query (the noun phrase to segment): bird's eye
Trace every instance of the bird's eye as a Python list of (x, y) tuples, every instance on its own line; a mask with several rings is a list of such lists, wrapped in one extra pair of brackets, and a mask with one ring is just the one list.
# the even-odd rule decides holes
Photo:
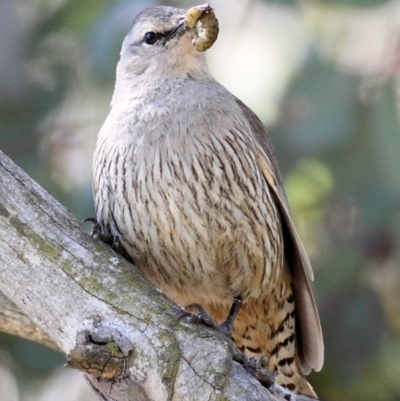
[(158, 38), (156, 33), (152, 32), (146, 32), (144, 36), (144, 42), (147, 44), (152, 45), (156, 43)]

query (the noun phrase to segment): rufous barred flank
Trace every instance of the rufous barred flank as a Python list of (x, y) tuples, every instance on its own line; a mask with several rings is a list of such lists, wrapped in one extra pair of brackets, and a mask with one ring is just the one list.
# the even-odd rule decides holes
[(94, 161), (94, 193), (97, 219), (105, 233), (117, 238), (136, 266), (172, 300), (183, 306), (193, 303), (201, 304), (216, 323), (223, 323), (228, 317), (233, 302), (239, 302), (240, 308), (233, 325), (232, 339), (248, 356), (267, 355), (270, 369), (278, 371), (276, 381), (297, 393), (317, 397), (304, 375), (321, 369), (323, 362), (323, 343), (319, 319), (308, 279), (314, 278), (309, 260), (294, 227), (271, 143), (262, 123), (250, 109), (213, 79), (208, 70), (203, 50), (211, 46), (218, 34), (217, 21), (210, 6), (204, 6), (204, 14), (196, 12), (188, 17), (185, 11), (169, 7), (157, 7), (146, 9), (135, 18), (132, 28), (123, 42), (110, 113), (99, 133)]

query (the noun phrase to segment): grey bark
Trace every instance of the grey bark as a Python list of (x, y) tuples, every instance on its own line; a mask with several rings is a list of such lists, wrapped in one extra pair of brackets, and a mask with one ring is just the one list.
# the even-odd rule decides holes
[(4, 294), (0, 292), (0, 331), (27, 339), (44, 345), (59, 351), (60, 350), (47, 334), (38, 326), (19, 308), (8, 298)]
[(0, 289), (7, 297), (0, 297), (0, 329), (57, 348), (69, 357), (69, 365), (85, 371), (92, 386), (103, 400), (198, 401), (213, 400), (272, 401), (305, 398), (287, 395), (277, 384), (268, 389), (264, 387), (240, 365), (232, 359), (232, 344), (223, 336), (203, 326), (195, 326), (177, 318), (183, 312), (142, 276), (136, 268), (99, 241), (91, 239), (80, 223), (59, 203), (0, 152)]

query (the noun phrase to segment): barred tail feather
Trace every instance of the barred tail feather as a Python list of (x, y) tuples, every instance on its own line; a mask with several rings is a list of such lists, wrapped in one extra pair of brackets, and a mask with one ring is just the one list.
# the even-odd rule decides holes
[(304, 376), (298, 359), (296, 326), (295, 302), (290, 278), (287, 277), (282, 283), (276, 296), (276, 300), (277, 308), (271, 316), (273, 316), (273, 322), (271, 326), (270, 340), (268, 346), (269, 366), (271, 370), (277, 370), (278, 374), (276, 380), (279, 384), (296, 393), (312, 397), (317, 398), (313, 389)]

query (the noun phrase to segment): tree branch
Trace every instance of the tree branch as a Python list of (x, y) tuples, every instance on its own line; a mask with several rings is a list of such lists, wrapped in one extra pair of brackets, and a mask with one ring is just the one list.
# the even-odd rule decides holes
[(42, 330), (19, 308), (8, 298), (4, 294), (0, 292), (0, 331), (17, 336), (42, 344), (58, 351), (60, 350), (47, 334)]
[(290, 400), (275, 384), (269, 391), (232, 359), (232, 344), (223, 336), (205, 327), (196, 327), (178, 319), (182, 311), (142, 276), (137, 269), (102, 243), (92, 240), (77, 221), (69, 212), (0, 152), (0, 289), (12, 302), (0, 297), (0, 329), (57, 348), (69, 356), (69, 365), (88, 372), (87, 378), (103, 400), (199, 400)]

